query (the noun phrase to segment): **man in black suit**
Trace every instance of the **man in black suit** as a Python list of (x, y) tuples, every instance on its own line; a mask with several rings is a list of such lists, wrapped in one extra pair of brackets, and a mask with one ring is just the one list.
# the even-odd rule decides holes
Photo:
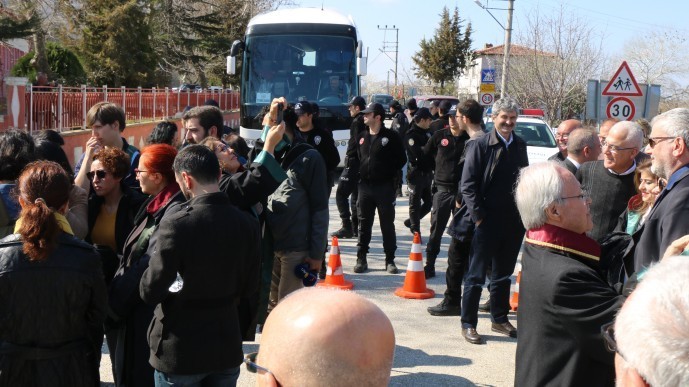
[(576, 129), (583, 127), (580, 120), (570, 119), (561, 122), (557, 129), (555, 137), (559, 152), (552, 156), (547, 160), (554, 161), (565, 161), (568, 155), (568, 148), (567, 146), (569, 138), (570, 133)]
[(515, 386), (569, 385), (580, 386), (614, 386), (614, 354), (607, 352), (601, 333), (601, 326), (612, 321), (623, 300), (599, 273), (600, 246), (585, 234), (593, 225), (589, 208), (591, 201), (574, 176), (561, 165), (554, 163), (539, 163), (522, 170), (515, 191), (515, 199), (523, 223), (527, 230), (522, 257), (519, 312), (517, 318), (519, 329), (516, 357)]
[(258, 283), (260, 233), (257, 219), (232, 205), (227, 195), (219, 191), (218, 182), (220, 167), (214, 152), (201, 145), (190, 145), (178, 153), (173, 166), (178, 184), (188, 201), (166, 212), (159, 226), (159, 247), (154, 251), (140, 284), (140, 296), (147, 303), (156, 306), (148, 337), (149, 346), (151, 351), (149, 361), (155, 369), (156, 385), (184, 385), (198, 383), (210, 386), (234, 386), (239, 375), (239, 366), (243, 359), (242, 344), (237, 308), (238, 298), (255, 293)]
[(575, 174), (581, 165), (585, 162), (597, 160), (601, 152), (601, 145), (597, 135), (595, 132), (589, 129), (579, 128), (571, 132), (567, 144), (567, 156), (563, 163), (564, 166), (573, 174)]
[(667, 180), (666, 188), (659, 195), (646, 221), (633, 237), (637, 242), (634, 254), (634, 270), (638, 271), (659, 260), (666, 248), (675, 240), (684, 235), (689, 234), (689, 180), (689, 108), (676, 108), (655, 117), (652, 121), (652, 129), (649, 139), (648, 152), (651, 156), (652, 163), (651, 170), (658, 176)]

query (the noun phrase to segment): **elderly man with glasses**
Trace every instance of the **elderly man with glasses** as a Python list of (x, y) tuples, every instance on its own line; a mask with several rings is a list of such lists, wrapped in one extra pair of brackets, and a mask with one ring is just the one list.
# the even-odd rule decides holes
[(634, 182), (634, 172), (636, 168), (635, 158), (643, 145), (643, 133), (639, 125), (633, 122), (623, 121), (614, 125), (610, 130), (602, 148), (603, 159), (582, 164), (576, 175), (584, 190), (592, 196), (591, 213), (593, 221), (593, 228), (588, 235), (595, 240), (599, 240), (613, 230), (617, 223), (619, 215), (624, 211), (629, 200), (636, 192), (636, 186)]
[(520, 331), (517, 344), (515, 386), (542, 386), (546, 385), (599, 386), (614, 384), (613, 354), (607, 352), (601, 333), (601, 326), (612, 321), (623, 299), (600, 274), (600, 245), (585, 235), (593, 226), (589, 209), (591, 202), (574, 176), (560, 164), (548, 162), (527, 167), (521, 171), (515, 192), (515, 200), (522, 222), (527, 230), (523, 249), (519, 312), (516, 319)]
[(683, 235), (689, 234), (689, 108), (677, 108), (664, 113), (653, 119), (648, 149), (652, 162), (651, 170), (660, 177), (667, 180), (667, 186), (660, 194), (645, 223), (636, 233), (640, 233), (634, 254), (634, 270), (638, 271), (659, 260), (662, 254), (671, 242)]

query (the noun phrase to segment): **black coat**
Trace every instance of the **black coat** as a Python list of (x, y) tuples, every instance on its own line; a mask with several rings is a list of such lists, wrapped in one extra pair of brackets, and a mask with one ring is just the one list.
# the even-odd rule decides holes
[(637, 241), (634, 256), (634, 267), (636, 271), (660, 260), (668, 246), (675, 240), (689, 233), (689, 170), (683, 170), (674, 186), (669, 185), (659, 196), (646, 221), (633, 235), (635, 241)]
[[(166, 373), (181, 374), (191, 374), (215, 372), (240, 365), (243, 357), (241, 335), (237, 312), (237, 301), (240, 297), (255, 293), (258, 284), (260, 236), (258, 222), (254, 217), (230, 204), (226, 194), (218, 192), (198, 196), (183, 204), (169, 209), (159, 224), (157, 244), (140, 284), (140, 295), (145, 302), (156, 306), (148, 337), (151, 364), (155, 369)], [(171, 285), (177, 284), (178, 274), (184, 282), (178, 292), (170, 291)]]
[(596, 263), (574, 253), (567, 254), (531, 243), (528, 236), (523, 250), (518, 321), (519, 332), (516, 356), (515, 386), (613, 386), (615, 373), (613, 364), (614, 354), (607, 351), (601, 335), (601, 325), (612, 321), (622, 304), (623, 298), (602, 277), (595, 267)]
[(406, 159), (404, 148), (402, 144), (402, 140), (397, 133), (390, 129), (385, 128), (381, 128), (377, 135), (372, 136), (369, 130), (360, 133), (357, 138), (356, 147), (348, 150), (347, 156), (358, 161), (360, 166), (359, 170), (360, 174), (360, 179), (364, 181), (377, 182), (387, 181), (392, 182), (398, 171), (402, 169), (407, 160)]
[(115, 381), (117, 386), (154, 386), (153, 369), (148, 362), (149, 352), (147, 341), (147, 331), (153, 316), (154, 307), (143, 302), (139, 294), (139, 284), (144, 272), (148, 267), (150, 257), (156, 247), (157, 227), (169, 207), (186, 201), (180, 190), (167, 200), (169, 201), (152, 214), (147, 213), (146, 207), (154, 198), (153, 196), (145, 202), (136, 218), (136, 224), (125, 243), (119, 267), (109, 287), (109, 304), (111, 312), (108, 325), (112, 328), (109, 333), (113, 340), (109, 343), (115, 374)]
[[(0, 386), (93, 386), (98, 384), (99, 378), (98, 365), (107, 305), (105, 285), (97, 252), (92, 246), (68, 234), (60, 233), (57, 240), (57, 249), (43, 262), (29, 262), (22, 250), (22, 243), (19, 234), (10, 235), (0, 241), (0, 315), (2, 319), (0, 326)], [(30, 359), (18, 359), (18, 355), (31, 349), (58, 356), (37, 360), (31, 359), (32, 353), (25, 353)]]
[(460, 161), (465, 149), (465, 144), (469, 138), (467, 133), (463, 132), (456, 138), (448, 128), (434, 133), (423, 148), (424, 154), (434, 160), (434, 180), (436, 185), (445, 187), (454, 191), (458, 189), (459, 179), (462, 173)]
[(423, 148), (429, 140), (432, 134), (427, 130), (425, 130), (413, 123), (410, 129), (404, 137), (404, 145), (406, 152), (409, 165), (408, 172), (408, 181), (412, 184), (416, 184), (417, 178), (422, 179), (422, 175), (430, 176), (433, 169), (433, 160), (425, 155)]

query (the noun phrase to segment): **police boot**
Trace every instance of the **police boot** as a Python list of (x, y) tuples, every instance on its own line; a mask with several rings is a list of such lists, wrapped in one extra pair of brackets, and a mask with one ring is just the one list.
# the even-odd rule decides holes
[(424, 266), (424, 270), (425, 278), (427, 279), (434, 278), (436, 275), (435, 270), (435, 266), (436, 256), (432, 254), (428, 254), (427, 257), (426, 261), (426, 265)]
[(336, 237), (342, 239), (344, 239), (353, 238), (352, 223), (349, 219), (343, 219), (342, 222), (342, 227), (338, 230), (332, 233), (331, 232), (331, 236)]
[(322, 262), (321, 267), (318, 274), (319, 279), (323, 280), (326, 278), (327, 270), (327, 260), (324, 256), (324, 258)]
[(354, 273), (363, 273), (367, 271), (368, 269), (366, 254), (367, 253), (358, 252), (357, 255), (357, 261), (353, 269)]
[(357, 215), (353, 215), (351, 220), (353, 235), (358, 238), (358, 219)]
[(386, 260), (385, 258), (386, 266), (386, 271), (390, 274), (396, 274), (398, 273), (398, 269), (395, 264), (394, 261), (394, 254), (386, 254)]

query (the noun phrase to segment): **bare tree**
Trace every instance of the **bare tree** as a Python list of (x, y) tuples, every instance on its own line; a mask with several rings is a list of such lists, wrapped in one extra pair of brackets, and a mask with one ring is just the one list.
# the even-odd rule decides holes
[(509, 71), (510, 94), (518, 100), (523, 107), (543, 107), (550, 122), (553, 123), (582, 113), (585, 104), (587, 80), (598, 76), (603, 61), (602, 46), (602, 37), (597, 36), (592, 25), (563, 6), (558, 12), (545, 15), (540, 13), (538, 9), (529, 12), (525, 24), (520, 28), (515, 40), (517, 44), (531, 48), (527, 54), (516, 57), (511, 57)]

